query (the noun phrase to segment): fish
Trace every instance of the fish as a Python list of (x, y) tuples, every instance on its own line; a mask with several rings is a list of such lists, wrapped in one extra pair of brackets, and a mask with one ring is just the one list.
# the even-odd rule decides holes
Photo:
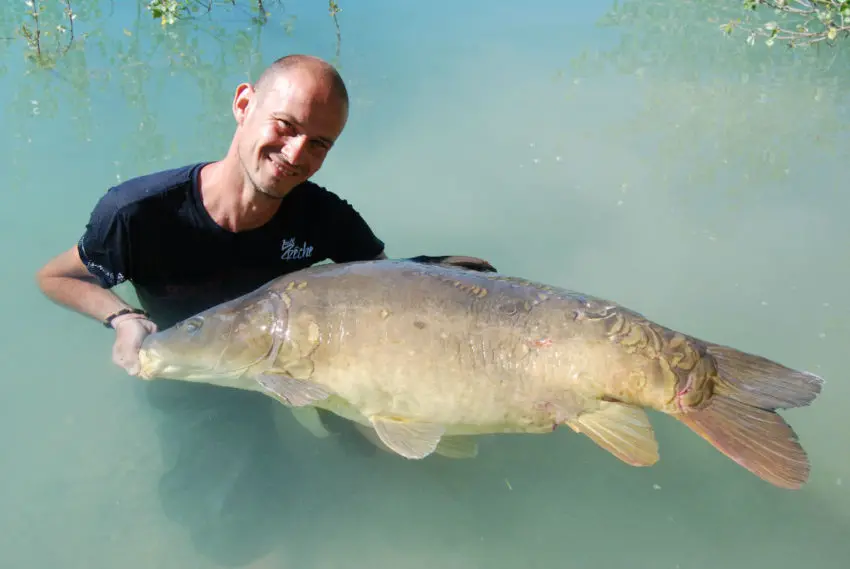
[(798, 490), (810, 479), (811, 462), (795, 431), (777, 411), (810, 405), (822, 391), (824, 379), (814, 373), (792, 369), (774, 360), (672, 329), (614, 301), (496, 271), (492, 266), (460, 261), (464, 256), (425, 257), (318, 264), (277, 278), (253, 291), (210, 308), (145, 338), (140, 353), (140, 378), (190, 381), (260, 392), (279, 401), (319, 434), (322, 425), (311, 421), (321, 409), (353, 422), (376, 445), (405, 459), (420, 460), (436, 453), (459, 459), (478, 455), (477, 436), (505, 434), (548, 434), (563, 426), (583, 435), (628, 466), (647, 467), (660, 461), (659, 448), (648, 410), (670, 415), (759, 479), (780, 488)]

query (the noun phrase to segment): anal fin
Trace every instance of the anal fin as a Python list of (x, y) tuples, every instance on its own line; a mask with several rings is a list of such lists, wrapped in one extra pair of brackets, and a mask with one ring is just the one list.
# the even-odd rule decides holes
[(370, 419), (379, 439), (389, 448), (396, 453), (410, 459), (421, 459), (433, 453), (436, 449), (445, 430), (442, 425), (423, 423), (419, 423), (373, 415)]
[(621, 403), (602, 401), (598, 410), (584, 413), (569, 421), (569, 426), (577, 432), (583, 433), (600, 446), (624, 462), (633, 466), (650, 466), (659, 460), (657, 441), (647, 415), (643, 409)]

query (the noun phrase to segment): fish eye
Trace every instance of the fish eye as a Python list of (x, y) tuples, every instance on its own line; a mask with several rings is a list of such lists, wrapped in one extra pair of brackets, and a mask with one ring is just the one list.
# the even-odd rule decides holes
[(185, 322), (185, 328), (190, 335), (196, 334), (195, 333), (200, 330), (203, 324), (203, 319), (195, 317)]

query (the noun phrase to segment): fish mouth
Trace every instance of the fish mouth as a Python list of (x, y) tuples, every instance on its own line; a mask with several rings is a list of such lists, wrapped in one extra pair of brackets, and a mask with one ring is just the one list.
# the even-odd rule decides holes
[(149, 380), (157, 378), (170, 379), (193, 380), (197, 374), (192, 372), (200, 371), (202, 374), (204, 370), (197, 370), (187, 366), (171, 363), (167, 363), (167, 358), (152, 349), (142, 349), (138, 354), (140, 366), (137, 376), (142, 379)]
[(139, 354), (140, 369), (137, 375), (140, 379), (146, 380), (161, 379), (178, 379), (184, 381), (202, 381), (207, 382), (210, 378), (229, 374), (219, 374), (208, 368), (202, 367), (196, 367), (170, 363), (166, 363), (166, 359), (152, 350), (141, 350)]
[(141, 349), (138, 355), (140, 367), (137, 376), (142, 379), (147, 380), (153, 379), (155, 377), (161, 376), (162, 370), (169, 366), (162, 365), (162, 358), (155, 354), (152, 350), (146, 349)]
[(216, 384), (229, 382), (242, 376), (246, 369), (268, 358), (268, 352), (256, 361), (230, 369), (222, 369), (214, 362), (197, 362), (202, 365), (195, 365), (188, 363), (173, 362), (167, 351), (164, 355), (151, 347), (141, 349), (138, 355), (139, 361), (139, 370), (136, 376), (142, 380), (165, 379), (171, 379), (189, 382), (196, 382)]

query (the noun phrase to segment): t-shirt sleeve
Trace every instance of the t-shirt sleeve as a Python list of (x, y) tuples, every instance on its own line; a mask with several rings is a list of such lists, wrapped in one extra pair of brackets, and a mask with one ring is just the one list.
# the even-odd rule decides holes
[(328, 237), (325, 243), (329, 258), (334, 262), (338, 263), (373, 259), (384, 251), (385, 245), (383, 241), (377, 237), (371, 228), (359, 213), (345, 200), (329, 192), (326, 195), (327, 216), (326, 234)]
[(91, 213), (89, 221), (83, 234), (79, 240), (77, 246), (81, 260), (103, 288), (111, 288), (130, 278), (129, 239), (129, 214), (126, 208), (122, 208), (117, 198), (117, 189), (113, 188), (100, 198)]

